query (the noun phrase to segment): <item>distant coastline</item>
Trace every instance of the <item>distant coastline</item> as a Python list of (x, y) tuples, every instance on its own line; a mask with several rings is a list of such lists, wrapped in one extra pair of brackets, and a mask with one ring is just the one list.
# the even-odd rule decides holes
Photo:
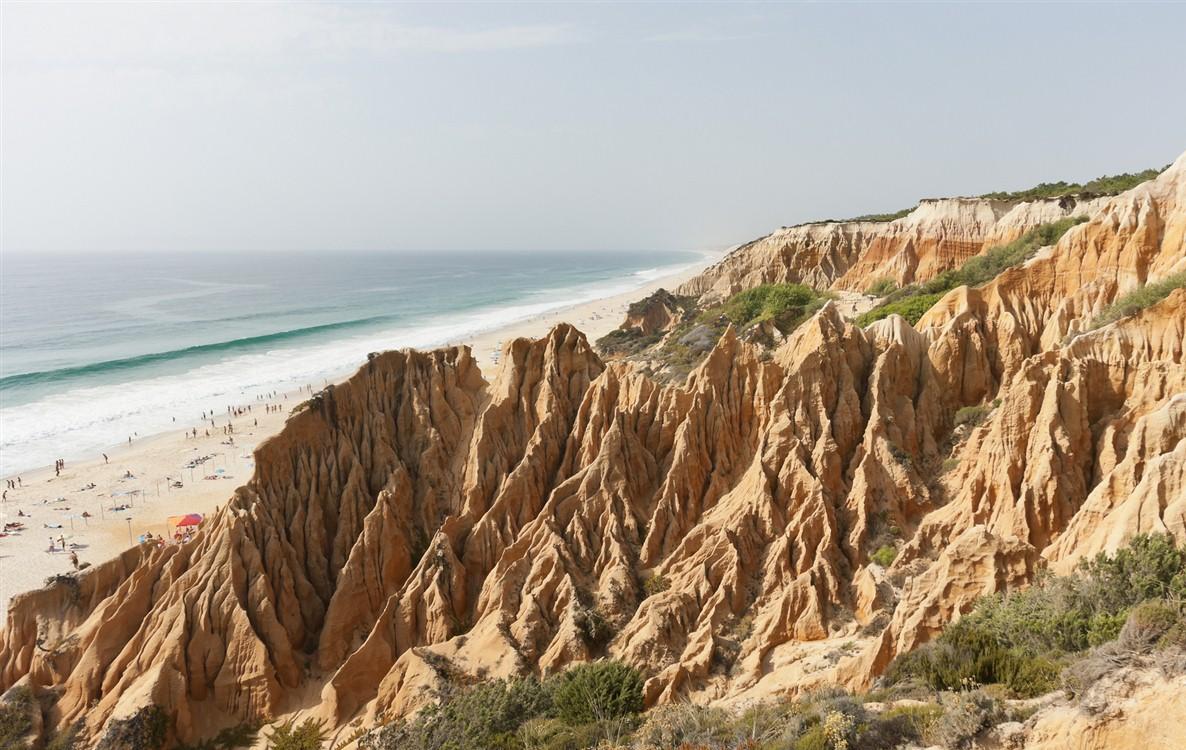
[[(705, 265), (711, 256), (690, 252), (619, 254), (602, 263), (593, 255), (544, 255), (537, 264), (528, 253), (496, 254), (479, 266), (470, 257), (410, 257), (407, 268), (358, 269), (358, 279), (322, 281), (312, 272), (282, 274), (267, 289), (251, 273), (225, 283), (203, 279), (179, 281), (158, 270), (169, 293), (153, 293), (152, 287), (128, 289), (128, 300), (96, 304), (99, 322), (63, 325), (21, 320), (26, 311), (11, 300), (5, 303), (6, 338), (4, 356), (8, 372), (0, 380), (0, 473), (6, 476), (49, 465), (58, 458), (88, 458), (157, 433), (196, 427), (201, 412), (218, 412), (230, 404), (249, 403), (264, 394), (318, 387), (351, 374), (370, 351), (405, 347), (429, 348), (460, 341), (621, 293), (633, 294), (658, 278)], [(212, 279), (230, 275), (213, 268)]]
[[(69, 455), (59, 476), (49, 464), (21, 471), (21, 488), (8, 491), (7, 499), (0, 507), (0, 519), (23, 521), (28, 529), (5, 539), (5, 554), (29, 564), (9, 567), (0, 579), (0, 618), (6, 613), (10, 597), (41, 587), (47, 577), (72, 570), (66, 552), (47, 552), (47, 538), (63, 536), (83, 561), (98, 563), (119, 554), (143, 533), (168, 535), (167, 517), (187, 513), (209, 514), (226, 502), (236, 488), (248, 480), (254, 469), (253, 449), (282, 429), (291, 411), (308, 393), (277, 388), (275, 397), (232, 401), (233, 407), (253, 406), (249, 412), (230, 417), (222, 410), (214, 412), (215, 427), (200, 422), (196, 439), (184, 436), (190, 424), (133, 439), (132, 443), (106, 448), (107, 460), (99, 453), (81, 458)], [(639, 277), (640, 283), (599, 298), (552, 307), (534, 315), (440, 344), (467, 344), (487, 380), (494, 378), (496, 353), (508, 342), (518, 337), (540, 337), (561, 321), (573, 324), (593, 341), (619, 325), (629, 304), (659, 288), (674, 288), (716, 260), (717, 255), (705, 255), (698, 261), (662, 275), (660, 268)], [(358, 370), (363, 360), (338, 363), (338, 375), (327, 382), (340, 382)], [(220, 429), (227, 421), (233, 424), (234, 445)]]

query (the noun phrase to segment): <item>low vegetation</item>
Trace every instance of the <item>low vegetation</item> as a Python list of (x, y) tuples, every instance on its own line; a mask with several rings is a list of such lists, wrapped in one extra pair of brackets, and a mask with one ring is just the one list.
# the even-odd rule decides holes
[(1177, 289), (1186, 288), (1186, 272), (1172, 275), (1161, 281), (1148, 284), (1121, 297), (1103, 310), (1089, 325), (1089, 330), (1097, 329), (1121, 319), (1135, 314), (1159, 302)]
[(1074, 195), (1085, 196), (1106, 196), (1118, 194), (1156, 177), (1169, 166), (1158, 169), (1148, 169), (1138, 172), (1098, 177), (1083, 184), (1063, 182), (1043, 183), (1028, 189), (1019, 191), (1001, 191), (984, 194), (981, 198), (998, 200), (1021, 201), (1056, 198)]
[[(1169, 535), (1140, 535), (1113, 556), (1102, 554), (1082, 564), (1072, 575), (1061, 577), (1046, 576), (1027, 590), (982, 598), (971, 613), (947, 628), (938, 639), (893, 661), (885, 676), (889, 685), (921, 685), (932, 690), (958, 690), (977, 685), (999, 684), (1017, 698), (1033, 697), (1056, 689), (1075, 673), (1075, 665), (1091, 658), (1093, 649), (1102, 648), (1107, 653), (1118, 648), (1131, 653), (1176, 646), (1186, 629), (1186, 549), (1177, 547)], [(1084, 679), (1076, 678), (1077, 691), (1084, 689)]]
[(27, 687), (17, 687), (8, 691), (0, 703), (0, 748), (23, 748), (26, 736), (33, 728), (33, 713), (35, 709), (35, 701), (32, 693)]
[(776, 336), (785, 336), (823, 306), (830, 296), (803, 284), (782, 283), (762, 285), (740, 292), (717, 304), (706, 308), (688, 307), (690, 298), (678, 298), (682, 319), (669, 331), (643, 335), (639, 329), (616, 330), (598, 340), (596, 347), (605, 354), (637, 358), (644, 361), (661, 363), (661, 372), (652, 373), (666, 378), (677, 379), (686, 376), (711, 350), (729, 325), (733, 325), (743, 337), (759, 343), (774, 344)]
[(134, 714), (128, 717), (111, 721), (104, 735), (97, 745), (98, 750), (157, 750), (163, 747), (169, 730), (169, 719), (164, 709), (156, 705), (150, 705), (142, 708)]
[(845, 221), (854, 222), (888, 222), (903, 218), (915, 210), (915, 206), (888, 213), (861, 215)]
[(867, 295), (879, 297), (883, 297), (897, 290), (897, 284), (891, 278), (882, 278), (873, 282), (864, 292)]
[(912, 325), (916, 325), (921, 318), (943, 295), (939, 293), (931, 294), (907, 294), (897, 299), (885, 303), (857, 317), (856, 322), (862, 327), (895, 314), (899, 315)]
[(708, 310), (701, 314), (701, 319), (717, 317), (718, 313), (724, 316), (738, 328), (745, 328), (757, 323), (772, 322), (781, 329), (790, 328), (822, 307), (827, 297), (808, 286), (801, 284), (786, 283), (782, 284), (764, 284), (735, 294), (719, 307)]
[(957, 410), (953, 419), (953, 426), (957, 427), (965, 425), (969, 427), (974, 427), (980, 425), (985, 419), (993, 408), (986, 404), (963, 407)]
[(870, 557), (873, 562), (884, 567), (889, 567), (897, 557), (897, 550), (895, 546), (887, 544), (879, 547)]
[(642, 677), (637, 670), (615, 661), (601, 661), (580, 665), (544, 682), (532, 678), (489, 681), (454, 691), (407, 721), (398, 721), (365, 733), (358, 742), (363, 750), (468, 750), (476, 747), (497, 750), (536, 748), (551, 750), (592, 747), (605, 740), (616, 741), (637, 727), (643, 706)]
[(309, 718), (298, 724), (292, 720), (287, 721), (274, 728), (267, 736), (267, 750), (319, 750), (328, 737), (323, 720)]
[(912, 285), (886, 295), (883, 303), (857, 318), (857, 323), (863, 327), (894, 314), (900, 315), (913, 325), (947, 292), (961, 286), (978, 286), (990, 281), (1007, 269), (1022, 264), (1043, 247), (1055, 244), (1070, 228), (1085, 221), (1086, 217), (1069, 217), (1058, 221), (1040, 225), (1012, 242), (992, 248), (969, 259), (958, 268), (946, 271), (922, 284)]

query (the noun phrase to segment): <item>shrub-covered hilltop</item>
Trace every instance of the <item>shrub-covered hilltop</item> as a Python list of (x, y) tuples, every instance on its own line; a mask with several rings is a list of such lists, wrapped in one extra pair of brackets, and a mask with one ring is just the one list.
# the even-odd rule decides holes
[(1167, 169), (1168, 165), (1159, 169), (1148, 169), (1137, 172), (1102, 176), (1081, 184), (1062, 181), (1050, 183), (1041, 183), (1031, 188), (1018, 191), (1000, 191), (983, 194), (981, 198), (996, 200), (1017, 201), (1031, 201), (1037, 199), (1059, 198), (1066, 196), (1109, 196), (1116, 195), (1154, 178)]
[[(268, 750), (319, 750), (355, 746), (363, 750), (584, 750), (873, 750), (937, 746), (954, 750), (973, 747), (978, 739), (1022, 745), (1048, 710), (1069, 709), (1090, 714), (1108, 710), (1108, 688), (1093, 696), (1094, 686), (1124, 673), (1150, 670), (1170, 679), (1186, 675), (1186, 551), (1166, 535), (1138, 535), (1124, 549), (1087, 560), (1068, 577), (1043, 576), (1029, 589), (981, 598), (970, 612), (927, 645), (895, 659), (875, 689), (859, 696), (839, 689), (816, 689), (794, 700), (761, 702), (738, 710), (680, 702), (643, 711), (643, 677), (637, 670), (610, 659), (581, 665), (542, 681), (533, 677), (450, 684), (438, 700), (414, 716), (374, 726), (357, 722), (347, 731), (329, 733), (318, 719), (291, 720), (261, 734)], [(21, 735), (23, 711), (28, 712), (28, 697), (19, 692), (0, 710), (0, 747), (18, 747), (4, 742)], [(128, 723), (124, 734), (138, 749), (153, 750), (162, 747), (158, 715), (151, 713)], [(253, 727), (225, 731), (205, 748), (247, 747), (259, 739)]]
[(729, 326), (734, 326), (743, 340), (768, 346), (776, 344), (824, 305), (834, 295), (818, 291), (804, 284), (765, 284), (740, 292), (717, 304), (702, 305), (694, 297), (674, 296), (662, 289), (635, 306), (634, 312), (640, 315), (658, 299), (672, 300), (680, 315), (674, 316), (669, 328), (648, 333), (641, 327), (620, 328), (596, 341), (599, 350), (611, 356), (624, 356), (650, 365), (650, 371), (670, 379), (681, 379), (708, 354)]

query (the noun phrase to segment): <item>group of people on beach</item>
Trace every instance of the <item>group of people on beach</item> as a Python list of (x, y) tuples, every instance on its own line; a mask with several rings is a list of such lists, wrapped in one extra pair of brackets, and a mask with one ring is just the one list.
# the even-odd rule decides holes
[(60, 476), (61, 472), (64, 468), (65, 464), (65, 460), (60, 458), (55, 460), (55, 476)]
[(22, 481), (19, 475), (15, 480), (11, 479), (6, 480), (8, 488), (14, 490), (19, 488), (23, 486)]

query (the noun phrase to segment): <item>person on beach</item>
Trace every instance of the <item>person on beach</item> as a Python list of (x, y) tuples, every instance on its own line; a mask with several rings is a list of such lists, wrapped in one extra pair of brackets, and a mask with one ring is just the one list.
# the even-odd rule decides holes
[(49, 547), (48, 551), (52, 553), (53, 552), (55, 551), (55, 543), (53, 537), (51, 537), (53, 536), (49, 537)]
[(103, 456), (105, 464), (109, 463), (108, 455), (106, 453), (102, 453)]
[(76, 552), (72, 551), (70, 553), (70, 559), (72, 566), (76, 571), (80, 569), (79, 564), (79, 559)]

